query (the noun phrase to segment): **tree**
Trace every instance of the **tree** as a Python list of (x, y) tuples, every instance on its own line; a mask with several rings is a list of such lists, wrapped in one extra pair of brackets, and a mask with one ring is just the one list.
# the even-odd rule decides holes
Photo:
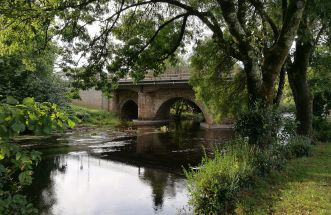
[(309, 86), (311, 87), (312, 93), (314, 97), (313, 102), (313, 115), (320, 118), (326, 118), (330, 114), (329, 112), (331, 108), (331, 75), (330, 68), (331, 56), (330, 47), (325, 45), (323, 46), (317, 47), (314, 53), (309, 74)]
[(190, 83), (193, 87), (196, 97), (205, 104), (215, 120), (220, 122), (226, 118), (229, 119), (233, 119), (237, 117), (239, 113), (247, 110), (247, 95), (245, 74), (241, 67), (236, 62), (233, 58), (220, 50), (213, 40), (207, 39), (198, 44), (190, 61), (190, 71), (191, 75), (190, 79)]
[(293, 95), (296, 107), (296, 118), (299, 123), (298, 128), (298, 134), (303, 135), (310, 136), (312, 132), (313, 102), (313, 97), (310, 91), (308, 81), (308, 69), (311, 64), (316, 47), (326, 43), (329, 40), (331, 19), (329, 12), (331, 8), (331, 4), (330, 1), (318, 0), (309, 1), (306, 8), (305, 14), (301, 23), (295, 45), (295, 50), (291, 58), (288, 58), (287, 65), (288, 69), (287, 69), (290, 85)]
[[(2, 1), (0, 8), (0, 24), (2, 27), (0, 31), (0, 101), (6, 99), (7, 96), (12, 96), (21, 101), (27, 97), (33, 97), (39, 102), (52, 102), (63, 106), (67, 101), (66, 95), (68, 90), (68, 86), (59, 76), (54, 74), (54, 63), (59, 51), (55, 43), (50, 40), (52, 33), (49, 28), (54, 18), (54, 13), (47, 14), (42, 8), (38, 7), (39, 2), (17, 1)], [(47, 1), (49, 5), (57, 1)]]
[[(197, 40), (201, 32), (207, 27), (212, 33), (212, 38), (218, 49), (228, 54), (231, 59), (242, 62), (246, 77), (246, 84), (250, 107), (255, 106), (256, 101), (266, 106), (272, 105), (276, 97), (275, 90), (278, 78), (296, 36), (305, 6), (307, 0), (284, 0), (280, 1), (244, 0), (239, 1), (221, 0), (210, 0), (206, 1), (186, 0), (181, 1), (171, 0), (117, 0), (109, 1), (105, 0), (61, 1), (50, 1), (34, 2), (25, 5), (20, 1), (36, 17), (52, 17), (56, 14), (57, 22), (50, 22), (49, 28), (53, 35), (60, 35), (66, 50), (63, 60), (63, 64), (68, 74), (74, 78), (76, 87), (87, 88), (94, 86), (105, 91), (111, 90), (114, 86), (111, 81), (116, 82), (119, 78), (130, 75), (138, 80), (142, 78), (147, 71), (153, 71), (157, 74), (164, 69), (166, 59), (174, 59), (177, 53), (183, 49), (185, 43)], [(20, 17), (32, 17), (14, 7), (14, 13)], [(88, 29), (93, 27), (97, 30), (90, 35)], [(83, 62), (75, 59), (86, 58)], [(3, 7), (10, 10), (8, 4)]]
[(36, 55), (32, 58), (24, 58), (36, 65), (33, 69), (26, 65), (24, 59), (20, 54), (4, 55), (0, 56), (0, 101), (6, 99), (7, 96), (12, 96), (21, 101), (27, 97), (34, 97), (39, 102), (51, 102), (62, 106), (66, 104), (68, 100), (67, 96), (69, 84), (65, 83), (66, 82), (53, 72), (54, 56), (51, 52), (45, 55), (46, 51), (44, 51), (42, 55)]
[[(71, 53), (81, 54), (87, 58), (87, 63), (82, 66), (83, 70), (75, 71), (74, 76), (78, 84), (87, 86), (96, 85), (100, 88), (106, 89), (110, 87), (108, 81), (109, 75), (115, 80), (128, 74), (140, 79), (147, 70), (159, 71), (163, 68), (165, 59), (173, 57), (176, 52), (183, 44), (187, 40), (196, 38), (195, 31), (205, 28), (195, 23), (201, 22), (213, 32), (213, 39), (220, 49), (224, 50), (233, 58), (243, 62), (247, 81), (247, 87), (251, 102), (261, 100), (270, 105), (274, 98), (274, 85), (294, 39), (301, 20), (306, 0), (274, 1), (246, 0), (240, 1), (219, 0), (215, 1), (196, 1), (192, 0), (180, 1), (171, 0), (121, 1), (88, 0), (80, 1), (72, 1), (49, 3), (55, 1), (38, 2), (38, 10), (33, 6), (29, 9), (36, 13), (41, 11), (49, 15), (56, 13), (59, 20), (53, 24), (53, 30), (61, 35)], [(87, 25), (100, 24), (98, 33), (93, 36), (88, 35)], [(278, 11), (282, 11), (284, 19), (275, 21), (274, 17), (279, 15)], [(66, 56), (69, 63), (73, 63), (73, 59)]]

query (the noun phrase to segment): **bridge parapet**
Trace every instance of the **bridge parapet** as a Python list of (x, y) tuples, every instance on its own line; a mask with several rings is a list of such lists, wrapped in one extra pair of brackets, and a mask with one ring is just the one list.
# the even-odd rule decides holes
[[(183, 82), (187, 83), (188, 82), (190, 78), (190, 74), (188, 71), (184, 70), (175, 70), (171, 71), (168, 71), (158, 75), (159, 76), (154, 76), (154, 74), (150, 72), (146, 74), (144, 79), (136, 83), (137, 85), (144, 83), (153, 82), (157, 83), (162, 82), (172, 81), (179, 82)], [(119, 85), (125, 85), (129, 83), (135, 83), (135, 81), (134, 79), (130, 77), (127, 77), (119, 80)]]

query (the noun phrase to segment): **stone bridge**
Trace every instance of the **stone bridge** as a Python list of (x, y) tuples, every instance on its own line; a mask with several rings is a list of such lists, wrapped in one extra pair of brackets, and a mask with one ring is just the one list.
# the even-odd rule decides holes
[(121, 79), (119, 82), (119, 86), (112, 97), (113, 98), (108, 99), (102, 96), (101, 93), (94, 90), (84, 91), (80, 93), (82, 100), (78, 100), (74, 101), (75, 104), (88, 106), (105, 110), (115, 113), (125, 119), (133, 119), (135, 124), (153, 124), (163, 122), (169, 120), (170, 109), (173, 104), (180, 99), (184, 100), (189, 104), (202, 112), (205, 121), (200, 124), (206, 128), (218, 128), (229, 127), (226, 125), (219, 125), (215, 124), (206, 107), (200, 102), (196, 100), (194, 91), (189, 84), (189, 74), (184, 72), (170, 73), (168, 72), (157, 77), (150, 76), (146, 76), (144, 80), (136, 83), (131, 79)]

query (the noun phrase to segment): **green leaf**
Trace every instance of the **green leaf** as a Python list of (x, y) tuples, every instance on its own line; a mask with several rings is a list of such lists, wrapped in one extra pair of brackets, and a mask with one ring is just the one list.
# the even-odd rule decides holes
[(68, 120), (68, 124), (69, 128), (73, 128), (75, 125), (75, 124), (72, 120)]
[(10, 96), (7, 96), (6, 101), (6, 103), (11, 105), (15, 105), (19, 103), (18, 100), (17, 101), (14, 97)]
[(31, 105), (35, 103), (35, 99), (32, 97), (28, 97), (23, 100), (23, 104), (27, 105)]
[(19, 174), (19, 182), (23, 185), (30, 185), (32, 182), (31, 171), (27, 170), (29, 171), (25, 171)]
[(6, 121), (5, 120), (4, 118), (5, 118), (3, 114), (0, 113), (0, 124)]
[(14, 132), (19, 133), (25, 130), (25, 125), (19, 121), (17, 121), (10, 127), (12, 128)]
[(21, 152), (17, 152), (16, 155), (16, 160), (20, 160), (21, 156), (22, 156)]

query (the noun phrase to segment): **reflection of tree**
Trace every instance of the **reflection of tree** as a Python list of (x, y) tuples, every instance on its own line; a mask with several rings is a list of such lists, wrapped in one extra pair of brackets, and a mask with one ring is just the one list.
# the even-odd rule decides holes
[(157, 211), (161, 209), (162, 209), (163, 204), (165, 196), (166, 195), (173, 197), (176, 195), (175, 186), (175, 179), (171, 174), (166, 172), (153, 169), (145, 168), (144, 169), (143, 173), (139, 172), (139, 176), (142, 180), (150, 185), (152, 189), (153, 200), (154, 204), (154, 210)]
[(65, 161), (66, 159), (62, 156), (54, 156), (50, 157), (44, 158), (43, 159), (34, 170), (34, 176), (33, 174), (34, 179), (32, 185), (27, 188), (26, 192), (28, 196), (32, 201), (35, 207), (39, 208), (39, 214), (51, 214), (51, 209), (56, 202), (56, 198), (54, 189), (52, 181), (52, 175), (55, 170), (63, 174), (66, 172), (66, 168), (67, 166)]
[(194, 138), (198, 135), (200, 127), (200, 124), (196, 122), (189, 120), (183, 120), (185, 121), (176, 122), (171, 125), (171, 130), (172, 132), (170, 134), (171, 142), (175, 143), (178, 147), (179, 148), (185, 147), (184, 148), (190, 147), (188, 148), (192, 147), (192, 141), (188, 141), (191, 143), (188, 147), (184, 145), (188, 142), (185, 142), (186, 140)]

